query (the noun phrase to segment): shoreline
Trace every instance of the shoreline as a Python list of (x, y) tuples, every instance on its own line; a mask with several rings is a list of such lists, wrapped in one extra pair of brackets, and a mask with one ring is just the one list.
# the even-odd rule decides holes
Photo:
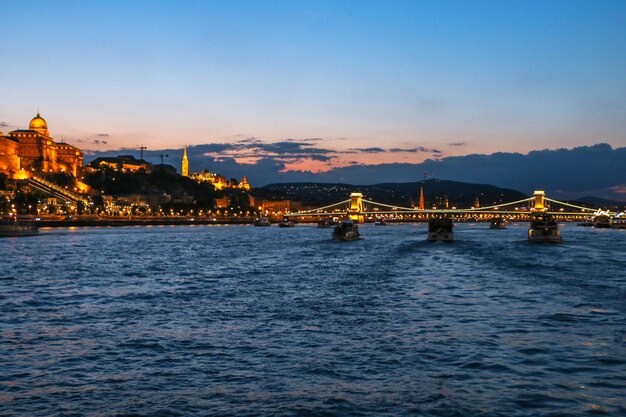
[[(171, 218), (151, 218), (147, 219), (143, 218), (129, 219), (90, 219), (80, 218), (78, 219), (47, 219), (35, 220), (36, 225), (41, 228), (87, 227), (117, 227), (140, 226), (178, 226), (201, 225), (253, 225), (253, 218), (239, 219), (223, 219)], [(419, 219), (410, 220), (405, 219), (397, 221), (388, 221), (388, 224), (401, 223), (427, 223), (429, 220)], [(484, 220), (460, 221), (458, 220), (454, 223), (489, 223), (489, 220)], [(317, 221), (300, 221), (295, 224), (317, 224)], [(559, 220), (559, 222), (568, 223), (575, 222), (575, 220)], [(514, 220), (515, 223), (522, 222), (528, 222), (528, 220)], [(274, 221), (271, 225), (278, 225), (279, 221)], [(374, 222), (368, 222), (364, 224), (373, 224)]]

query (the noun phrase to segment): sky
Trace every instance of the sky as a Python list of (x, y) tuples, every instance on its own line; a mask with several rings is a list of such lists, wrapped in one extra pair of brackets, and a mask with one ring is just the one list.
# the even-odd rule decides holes
[(324, 171), (356, 165), (410, 163), (478, 153), (513, 152), (574, 147), (605, 143), (617, 148), (626, 146), (626, 1), (590, 1), (339, 1), (0, 1), (3, 32), (0, 44), (0, 132), (26, 127), (39, 108), (54, 138), (74, 144), (89, 153), (145, 146), (152, 150), (210, 145), (209, 161), (234, 159), (237, 163), (254, 165), (269, 160), (281, 162), (281, 171)]

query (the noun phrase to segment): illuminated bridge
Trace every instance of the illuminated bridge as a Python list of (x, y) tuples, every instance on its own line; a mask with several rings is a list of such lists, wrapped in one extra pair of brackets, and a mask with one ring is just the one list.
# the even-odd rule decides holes
[(383, 218), (401, 220), (424, 220), (443, 215), (447, 215), (457, 219), (479, 220), (483, 219), (487, 220), (499, 216), (504, 216), (519, 220), (527, 220), (533, 211), (544, 210), (561, 220), (578, 220), (593, 215), (597, 210), (576, 205), (548, 198), (543, 191), (535, 191), (533, 196), (521, 200), (477, 208), (423, 209), (390, 205), (364, 199), (362, 193), (355, 192), (351, 194), (349, 199), (318, 208), (287, 214), (288, 218), (303, 220), (325, 217), (350, 217), (353, 221), (363, 222), (367, 219)]

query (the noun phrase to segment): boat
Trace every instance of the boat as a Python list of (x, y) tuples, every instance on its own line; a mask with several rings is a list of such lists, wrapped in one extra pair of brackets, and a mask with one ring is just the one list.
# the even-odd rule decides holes
[(0, 237), (15, 237), (30, 236), (37, 235), (39, 232), (37, 225), (34, 221), (22, 221), (15, 219), (7, 219), (5, 220), (0, 220)]
[(496, 217), (491, 220), (490, 227), (490, 229), (505, 229), (508, 222), (505, 218), (501, 217)]
[(590, 227), (594, 226), (594, 222), (592, 218), (586, 218), (581, 222), (577, 223), (577, 226), (586, 227)]
[(332, 240), (347, 241), (356, 240), (360, 238), (360, 234), (358, 230), (358, 225), (354, 224), (352, 220), (347, 219), (342, 221), (336, 225), (332, 235)]
[(331, 218), (326, 218), (318, 221), (317, 226), (319, 228), (328, 228), (332, 226), (336, 226), (338, 223), (338, 222)]
[(438, 217), (429, 219), (428, 226), (428, 235), (427, 240), (431, 242), (439, 241), (448, 242), (454, 242), (454, 236), (453, 229), (454, 225), (451, 217)]
[(623, 212), (615, 214), (610, 223), (610, 227), (614, 229), (626, 229), (626, 212)]
[(261, 227), (266, 227), (271, 226), (271, 224), (268, 218), (261, 216), (259, 217), (254, 219), (254, 223), (253, 221), (254, 226)]
[(376, 226), (384, 226), (388, 224), (385, 219), (379, 219), (374, 222), (375, 227)]
[(604, 211), (598, 210), (595, 214), (593, 218), (594, 227), (597, 228), (610, 228), (611, 226), (611, 220), (610, 215), (608, 211)]
[(530, 223), (530, 227), (528, 233), (528, 241), (539, 243), (545, 242), (552, 243), (558, 243), (562, 242), (562, 237), (558, 228), (558, 224), (555, 218), (550, 214), (543, 212), (537, 212), (532, 215)]
[(279, 223), (279, 227), (295, 227), (295, 222), (292, 220), (288, 220), (286, 219)]

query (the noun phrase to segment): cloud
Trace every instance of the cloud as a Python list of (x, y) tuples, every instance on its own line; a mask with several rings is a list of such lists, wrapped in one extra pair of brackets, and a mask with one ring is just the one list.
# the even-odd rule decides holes
[(427, 147), (418, 146), (420, 147), (408, 148), (393, 148), (389, 149), (389, 152), (394, 152), (394, 153), (398, 152), (419, 153), (428, 153), (441, 154), (442, 152), (441, 150), (426, 148)]
[(6, 128), (13, 127), (7, 123), (8, 122), (3, 121), (1, 122), (0, 123), (0, 127)]
[(616, 194), (626, 194), (626, 184), (621, 184), (609, 188), (610, 191)]
[[(623, 200), (626, 193), (626, 147), (613, 149), (610, 145), (600, 144), (569, 149), (537, 150), (526, 154), (501, 152), (448, 157), (442, 157), (440, 151), (423, 147), (389, 149), (385, 152), (430, 152), (431, 158), (421, 163), (397, 163), (365, 164), (353, 158), (343, 162), (348, 166), (332, 168), (324, 172), (297, 171), (286, 167), (302, 161), (314, 161), (328, 164), (341, 157), (360, 153), (352, 150), (337, 151), (315, 146), (314, 142), (284, 140), (273, 143), (222, 143), (191, 146), (187, 148), (191, 170), (208, 169), (226, 176), (240, 178), (244, 176), (255, 186), (279, 182), (343, 182), (355, 184), (372, 184), (386, 182), (411, 182), (422, 178), (425, 171), (436, 178), (494, 185), (513, 189), (530, 194), (536, 189), (545, 189), (549, 196), (573, 199), (590, 195), (618, 200)], [(150, 158), (166, 152), (177, 168), (182, 154), (182, 149), (144, 150), (145, 157)], [(86, 163), (97, 156), (114, 156), (122, 151), (139, 157), (139, 150), (135, 148), (95, 153), (86, 158)]]
[(286, 141), (291, 142), (318, 142), (323, 140), (323, 138), (310, 138), (298, 139), (288, 138), (290, 139), (286, 139)]
[(380, 153), (388, 151), (384, 149), (379, 147), (370, 147), (368, 148), (353, 148), (349, 150), (355, 153), (363, 152), (364, 153)]
[(262, 141), (254, 137), (250, 137), (248, 138), (239, 140), (238, 143), (258, 143)]
[(466, 142), (453, 142), (455, 143), (450, 143), (447, 145), (452, 146), (457, 146), (457, 147), (461, 146), (465, 146), (466, 144)]
[(96, 136), (101, 137), (107, 137), (111, 136), (107, 133), (99, 133), (97, 134), (96, 135)]

